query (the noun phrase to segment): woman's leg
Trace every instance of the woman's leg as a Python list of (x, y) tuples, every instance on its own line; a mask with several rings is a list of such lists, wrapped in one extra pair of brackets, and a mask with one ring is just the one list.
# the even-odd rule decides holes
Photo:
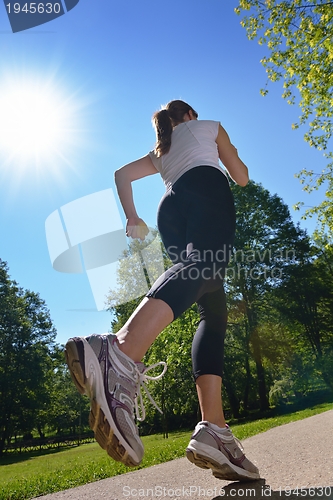
[(224, 341), (227, 324), (227, 312), (225, 294), (223, 285), (215, 292), (204, 294), (197, 302), (200, 317), (200, 321), (192, 343), (192, 357), (193, 371), (195, 379), (202, 375), (211, 374), (222, 377), (223, 372)]
[(202, 420), (207, 421), (220, 427), (225, 427), (226, 423), (223, 410), (222, 399), (222, 379), (220, 376), (209, 374), (199, 376), (196, 380), (196, 386), (201, 414)]
[(134, 312), (117, 334), (118, 341), (120, 350), (135, 362), (140, 362), (151, 345), (162, 330), (172, 322), (174, 318), (173, 311), (167, 303), (161, 300), (152, 298), (144, 298)]
[(221, 288), (215, 292), (206, 294), (198, 300), (198, 307), (200, 315), (200, 322), (193, 340), (192, 349), (192, 357), (193, 371), (196, 382), (196, 386), (202, 418), (202, 420), (208, 421), (221, 427), (225, 427), (225, 421), (222, 404), (222, 396), (221, 392), (222, 386), (223, 361), (224, 351), (224, 340), (227, 323), (227, 313), (225, 295), (223, 285)]

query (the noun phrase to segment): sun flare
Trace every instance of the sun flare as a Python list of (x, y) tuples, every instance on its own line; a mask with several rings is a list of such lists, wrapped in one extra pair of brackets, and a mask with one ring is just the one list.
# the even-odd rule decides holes
[(43, 153), (56, 147), (61, 139), (64, 117), (54, 101), (46, 95), (41, 95), (36, 91), (17, 89), (5, 95), (1, 104), (1, 123), (3, 147), (12, 152), (16, 151), (27, 156)]
[(56, 85), (32, 80), (19, 83), (9, 82), (4, 86), (0, 86), (0, 149), (1, 163), (11, 169), (12, 167), (21, 174), (32, 169), (40, 171), (59, 171), (62, 163), (69, 163), (67, 155), (79, 140), (75, 115), (79, 106), (71, 97), (64, 97), (64, 93), (57, 89)]

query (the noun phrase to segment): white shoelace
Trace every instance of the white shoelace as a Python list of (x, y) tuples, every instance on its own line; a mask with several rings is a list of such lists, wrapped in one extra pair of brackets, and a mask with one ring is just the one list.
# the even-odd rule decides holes
[(242, 452), (243, 450), (244, 452), (244, 448), (241, 442), (233, 433), (229, 426), (229, 425), (226, 424), (225, 430), (226, 428), (231, 434), (231, 435), (235, 441), (239, 446)]
[[(210, 424), (209, 428), (213, 431), (219, 435), (226, 436), (224, 432), (225, 431), (227, 431), (231, 434), (228, 436), (234, 440), (239, 447), (242, 452), (244, 451), (244, 448), (241, 442), (233, 433), (229, 426), (227, 426), (224, 428), (219, 428), (222, 429), (222, 432), (219, 431), (217, 427), (217, 426)], [(232, 444), (232, 442), (228, 443), (228, 442), (225, 444)], [(201, 422), (197, 425), (200, 426)]]
[(242, 452), (244, 451), (244, 448), (241, 442), (238, 438), (233, 435), (235, 441), (238, 445)]
[[(141, 372), (137, 365), (138, 385), (138, 393), (134, 399), (136, 416), (138, 421), (142, 421), (145, 419), (146, 413), (144, 406), (142, 393), (141, 388), (143, 388), (153, 406), (161, 413), (163, 413), (162, 411), (152, 397), (150, 393), (146, 384), (149, 380), (153, 380), (157, 381), (163, 377), (167, 369), (167, 364), (162, 361), (151, 365), (147, 367), (140, 363), (144, 368)], [(154, 368), (158, 366), (164, 366), (160, 375), (154, 376), (147, 375), (147, 372)], [(139, 397), (140, 409), (142, 411), (139, 411), (138, 397)]]

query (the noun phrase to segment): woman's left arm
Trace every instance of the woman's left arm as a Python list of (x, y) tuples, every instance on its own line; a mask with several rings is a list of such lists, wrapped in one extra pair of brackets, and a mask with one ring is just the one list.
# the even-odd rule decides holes
[(139, 159), (123, 166), (115, 172), (115, 182), (119, 198), (125, 213), (127, 219), (126, 228), (126, 235), (135, 238), (139, 238), (143, 240), (149, 231), (144, 221), (137, 214), (134, 202), (131, 183), (134, 181), (144, 177), (158, 173), (149, 155), (147, 155)]
[(226, 168), (230, 176), (235, 182), (241, 186), (246, 186), (249, 180), (248, 169), (247, 167), (238, 156), (237, 150), (230, 141), (229, 137), (227, 133), (223, 127), (220, 124), (218, 134), (216, 141), (218, 148), (219, 157), (221, 161)]

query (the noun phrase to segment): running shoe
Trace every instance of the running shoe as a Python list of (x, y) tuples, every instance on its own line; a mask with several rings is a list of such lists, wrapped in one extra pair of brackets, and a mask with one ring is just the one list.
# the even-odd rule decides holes
[[(90, 398), (91, 408), (89, 418), (89, 425), (94, 432), (95, 438), (101, 447), (107, 451), (108, 455), (130, 467), (139, 465), (145, 452), (139, 433), (134, 413), (136, 413), (137, 420), (144, 421), (145, 413), (141, 391), (142, 387), (156, 408), (161, 411), (149, 393), (146, 383), (149, 380), (157, 380), (163, 376), (166, 370), (166, 363), (162, 362), (147, 367), (142, 363), (136, 363), (119, 350), (116, 340), (117, 336), (113, 334), (96, 335), (85, 337), (76, 337), (69, 339), (65, 347), (65, 357), (73, 380), (79, 392), (86, 395)], [(162, 373), (154, 377), (147, 375), (148, 371), (158, 365), (164, 365)], [(139, 411), (139, 403), (141, 408), (141, 415)]]
[(260, 479), (259, 469), (245, 457), (241, 443), (233, 435), (229, 427), (221, 428), (206, 421), (203, 421), (198, 423), (193, 433), (189, 444), (186, 450), (186, 455), (189, 461), (202, 468), (207, 469), (211, 469), (214, 476), (219, 479), (235, 481), (244, 481)]

